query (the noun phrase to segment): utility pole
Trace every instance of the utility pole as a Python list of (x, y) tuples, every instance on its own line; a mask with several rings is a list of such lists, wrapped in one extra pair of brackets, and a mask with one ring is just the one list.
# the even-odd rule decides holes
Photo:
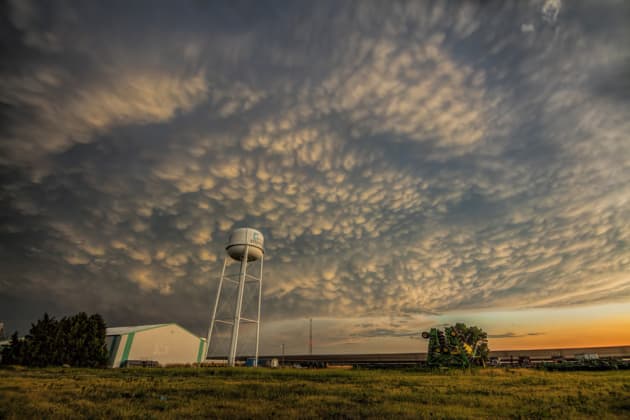
[(313, 320), (311, 317), (310, 321), (309, 332), (309, 354), (312, 355), (313, 353), (313, 341), (312, 330)]
[(284, 366), (284, 361), (285, 357), (284, 359), (285, 353), (285, 344), (283, 343), (282, 345), (281, 343), (282, 353), (281, 366)]

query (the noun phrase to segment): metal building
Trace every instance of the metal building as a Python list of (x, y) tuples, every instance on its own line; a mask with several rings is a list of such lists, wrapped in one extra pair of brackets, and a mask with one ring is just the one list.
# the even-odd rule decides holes
[(163, 324), (108, 328), (106, 332), (106, 341), (109, 353), (108, 366), (116, 368), (139, 364), (158, 364), (162, 366), (177, 364), (188, 364), (201, 362), (206, 350), (205, 346), (206, 342), (205, 338), (199, 337), (176, 324)]

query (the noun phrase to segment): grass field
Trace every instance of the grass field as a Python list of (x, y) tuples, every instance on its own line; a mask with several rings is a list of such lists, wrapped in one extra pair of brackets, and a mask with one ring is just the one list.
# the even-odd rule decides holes
[(47, 369), (14, 369), (0, 369), (0, 419), (45, 418), (254, 418), (524, 418), (630, 418), (630, 371), (586, 372), (546, 372), (521, 369), (512, 370), (490, 369), (468, 372), (455, 371), (439, 372), (323, 369), (319, 370), (292, 369), (204, 368), (101, 370), (51, 368)]

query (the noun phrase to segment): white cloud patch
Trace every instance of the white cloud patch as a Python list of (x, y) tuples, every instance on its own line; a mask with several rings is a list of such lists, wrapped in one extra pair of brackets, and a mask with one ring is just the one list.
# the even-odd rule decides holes
[(521, 32), (526, 33), (530, 33), (535, 31), (535, 28), (533, 24), (529, 23), (524, 23), (522, 24), (521, 25)]
[(561, 8), (562, 3), (561, 0), (545, 0), (541, 10), (543, 20), (544, 20), (550, 23), (554, 23), (557, 19)]

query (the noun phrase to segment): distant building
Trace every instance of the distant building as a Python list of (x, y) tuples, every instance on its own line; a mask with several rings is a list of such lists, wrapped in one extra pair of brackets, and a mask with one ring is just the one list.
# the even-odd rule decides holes
[(596, 353), (581, 353), (575, 355), (576, 360), (582, 361), (597, 360), (599, 359), (599, 355)]
[(115, 368), (141, 364), (152, 365), (156, 362), (161, 366), (197, 363), (201, 362), (205, 354), (205, 339), (197, 336), (176, 324), (165, 324), (147, 325), (111, 328), (107, 328), (106, 335), (106, 341), (109, 353), (109, 359), (108, 366)]

